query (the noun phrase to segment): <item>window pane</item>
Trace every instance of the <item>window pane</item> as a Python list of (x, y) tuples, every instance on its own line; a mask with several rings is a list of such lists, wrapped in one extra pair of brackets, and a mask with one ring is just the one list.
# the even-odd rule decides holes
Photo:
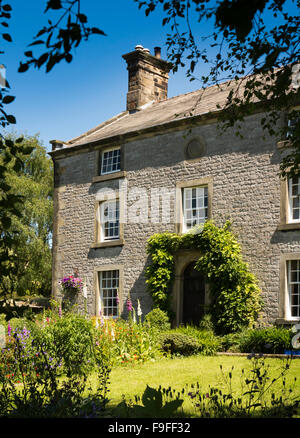
[(291, 282), (293, 283), (298, 281), (298, 274), (296, 270), (295, 272), (291, 272)]
[(100, 209), (100, 221), (102, 228), (102, 240), (110, 240), (119, 238), (119, 201), (106, 201), (101, 204)]
[(105, 174), (112, 173), (118, 171), (120, 171), (120, 148), (112, 150), (102, 152), (101, 174)]
[(299, 260), (292, 260), (287, 262), (288, 266), (288, 279), (289, 307), (289, 314), (292, 318), (300, 316), (300, 265)]
[(289, 181), (289, 207), (290, 205), (289, 219), (291, 222), (300, 220), (300, 177), (297, 176), (292, 178)]
[[(101, 308), (102, 314), (106, 317), (114, 316), (118, 316), (118, 309), (117, 298), (119, 283), (119, 270), (113, 270), (111, 271), (104, 271), (99, 273), (100, 294), (101, 304)], [(105, 282), (103, 281), (105, 278)]]
[(290, 262), (291, 270), (293, 271), (297, 271), (298, 267), (298, 262), (297, 260), (293, 260)]
[(208, 187), (195, 187), (193, 188), (187, 188), (183, 189), (183, 212), (184, 230), (188, 230), (197, 225), (204, 223), (208, 216), (208, 207), (207, 209), (208, 201)]

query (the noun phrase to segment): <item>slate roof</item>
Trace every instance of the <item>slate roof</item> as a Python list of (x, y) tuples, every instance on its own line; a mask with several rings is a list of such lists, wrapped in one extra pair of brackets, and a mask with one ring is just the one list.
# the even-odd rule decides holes
[(89, 143), (96, 142), (120, 135), (125, 135), (148, 128), (155, 127), (171, 122), (179, 121), (183, 119), (187, 119), (192, 116), (200, 116), (215, 112), (219, 110), (216, 104), (224, 105), (229, 92), (230, 86), (228, 82), (221, 85), (216, 85), (185, 94), (170, 98), (166, 100), (145, 105), (143, 109), (134, 113), (130, 113), (125, 111), (79, 136), (72, 139), (64, 143), (67, 147), (83, 145)]

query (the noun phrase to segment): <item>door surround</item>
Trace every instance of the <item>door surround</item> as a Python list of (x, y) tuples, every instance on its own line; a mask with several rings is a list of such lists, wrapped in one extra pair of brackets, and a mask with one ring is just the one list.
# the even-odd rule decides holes
[[(172, 289), (172, 299), (171, 303), (175, 316), (173, 323), (174, 326), (179, 326), (182, 322), (183, 303), (184, 283), (184, 272), (186, 268), (189, 264), (198, 260), (201, 254), (199, 250), (179, 250), (174, 257), (175, 267), (175, 277)], [(205, 305), (208, 305), (209, 303), (208, 285), (205, 283)]]

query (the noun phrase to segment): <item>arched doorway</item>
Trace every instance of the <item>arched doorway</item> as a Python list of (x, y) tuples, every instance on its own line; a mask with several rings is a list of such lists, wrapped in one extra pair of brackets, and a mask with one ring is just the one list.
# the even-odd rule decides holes
[(189, 263), (185, 269), (183, 275), (183, 288), (182, 311), (182, 324), (189, 324), (198, 325), (200, 321), (204, 314), (205, 298), (205, 280), (203, 276), (195, 268), (196, 261), (192, 261), (194, 262)]

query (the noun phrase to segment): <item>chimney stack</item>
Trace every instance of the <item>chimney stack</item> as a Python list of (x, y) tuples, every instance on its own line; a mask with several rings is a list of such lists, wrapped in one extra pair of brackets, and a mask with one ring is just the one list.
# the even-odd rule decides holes
[(172, 64), (161, 59), (161, 51), (160, 47), (155, 47), (154, 50), (155, 56), (151, 55), (149, 49), (145, 49), (142, 45), (137, 45), (134, 51), (124, 55), (123, 57), (127, 63), (128, 75), (127, 111), (132, 112), (138, 111), (144, 105), (152, 101), (158, 102), (167, 99), (168, 87), (168, 74), (172, 67)]
[(159, 59), (161, 58), (161, 48), (159, 47), (154, 47), (154, 49), (155, 57)]

